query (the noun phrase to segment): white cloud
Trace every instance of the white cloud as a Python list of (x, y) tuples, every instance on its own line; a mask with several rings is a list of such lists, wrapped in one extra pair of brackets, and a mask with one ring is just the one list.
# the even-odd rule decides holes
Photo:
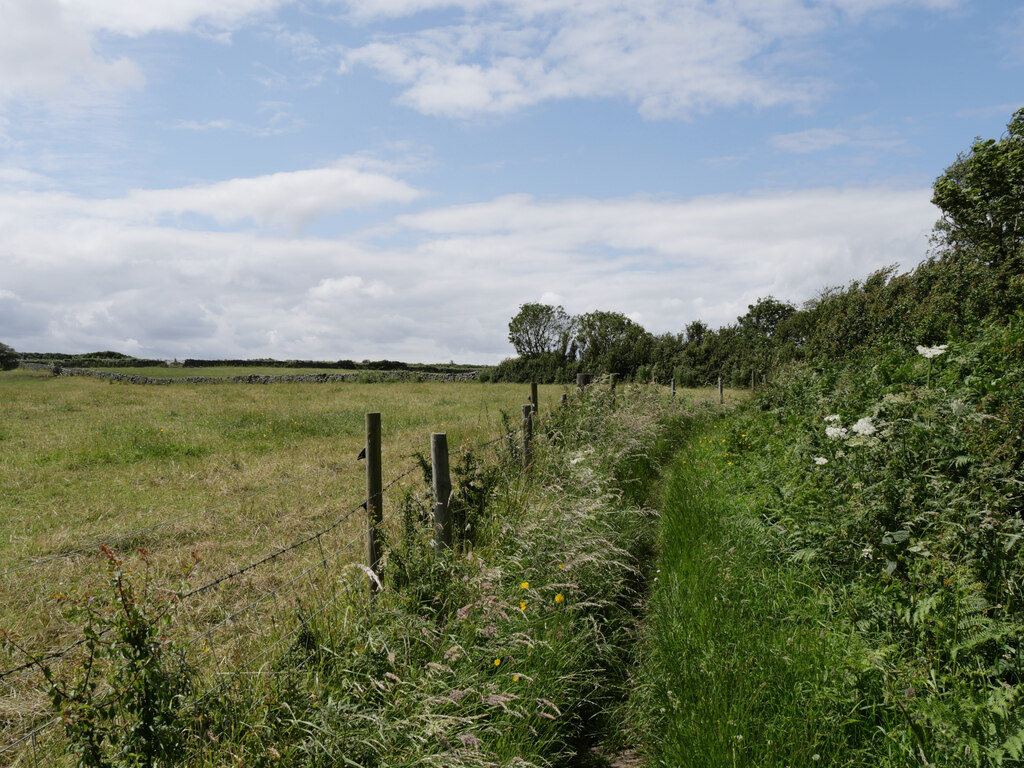
[(825, 151), (841, 146), (847, 146), (860, 149), (868, 148), (885, 149), (893, 149), (904, 145), (904, 141), (891, 133), (870, 127), (861, 127), (852, 129), (831, 129), (817, 128), (772, 136), (769, 143), (781, 150), (801, 154), (808, 154)]
[(573, 314), (600, 309), (629, 313), (653, 332), (678, 331), (697, 317), (715, 326), (733, 321), (760, 295), (803, 301), (829, 285), (843, 284), (893, 262), (909, 268), (925, 255), (926, 236), (938, 213), (929, 204), (930, 190), (834, 189), (673, 201), (629, 199), (539, 201), (527, 196), (503, 197), (474, 205), (431, 209), (397, 218), (395, 234), (377, 242), (185, 229), (151, 223), (146, 217), (118, 218), (89, 201), (58, 194), (0, 195), (0, 320), (5, 342), (25, 351), (124, 349), (143, 355), (174, 357), (384, 358), (420, 361), (494, 362), (509, 354), (506, 325), (522, 303), (537, 300), (562, 304)]
[(255, 15), (271, 13), (291, 0), (174, 0), (158, 2), (126, 2), (122, 0), (61, 0), (60, 4), (66, 17), (78, 26), (90, 30), (100, 30), (130, 36), (138, 36), (157, 31), (188, 31), (200, 22), (219, 29), (230, 28)]
[(202, 25), (217, 29), (228, 29), (256, 15), (270, 12), (289, 0), (176, 0), (172, 2), (126, 2), (122, 0), (4, 0), (0, 5), (0, 106), (15, 100), (42, 102), (60, 108), (87, 105), (142, 86), (144, 78), (136, 63), (124, 57), (111, 58), (103, 54), (100, 39), (103, 33), (135, 37), (158, 31), (185, 32)]
[(144, 79), (135, 63), (123, 58), (107, 59), (99, 53), (92, 33), (68, 19), (65, 10), (57, 0), (8, 0), (0, 5), (0, 106), (13, 99), (54, 101), (69, 100), (77, 104), (103, 98), (125, 89), (139, 87)]
[(424, 10), (457, 7), (465, 13), (460, 23), (379, 38), (346, 54), (338, 70), (344, 72), (362, 64), (404, 87), (399, 101), (423, 113), (462, 118), (492, 114), (505, 114), (554, 98), (620, 98), (633, 103), (647, 118), (688, 117), (719, 107), (788, 105), (805, 106), (818, 98), (826, 85), (819, 78), (784, 73), (776, 54), (780, 45), (801, 42), (848, 17), (856, 18), (881, 8), (906, 5), (938, 10), (956, 5), (958, 0), (869, 0), (869, 5), (851, 0), (740, 0), (729, 2), (646, 0), (508, 0), (449, 2), (442, 0), (349, 0), (347, 5), (356, 18), (412, 16)]
[(423, 194), (403, 181), (385, 172), (389, 166), (362, 158), (347, 157), (328, 167), (287, 172), (170, 189), (133, 190), (120, 198), (95, 200), (70, 196), (59, 192), (21, 193), (7, 199), (8, 212), (33, 211), (42, 206), (57, 221), (60, 215), (98, 217), (124, 222), (155, 222), (167, 216), (194, 214), (210, 218), (224, 226), (250, 222), (261, 227), (280, 227), (297, 231), (318, 217), (343, 210), (389, 203), (409, 203)]

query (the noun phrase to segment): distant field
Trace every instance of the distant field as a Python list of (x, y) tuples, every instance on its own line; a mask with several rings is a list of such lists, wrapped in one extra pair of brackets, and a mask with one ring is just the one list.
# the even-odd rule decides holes
[(104, 368), (99, 370), (156, 378), (216, 377), (217, 378), (252, 375), (290, 375), (331, 373), (336, 374), (357, 374), (365, 371), (350, 369), (320, 368), (293, 368), (266, 366), (262, 367), (252, 366), (228, 367), (212, 367), (185, 368), (177, 367), (123, 367)]

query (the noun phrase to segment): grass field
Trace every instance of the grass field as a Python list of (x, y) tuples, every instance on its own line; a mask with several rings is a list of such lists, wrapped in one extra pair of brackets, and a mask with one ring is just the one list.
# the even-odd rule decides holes
[[(18, 370), (0, 374), (0, 611), (0, 672), (25, 663), (25, 651), (40, 655), (66, 646), (81, 637), (81, 624), (67, 598), (102, 592), (108, 576), (98, 545), (107, 540), (119, 554), (146, 549), (145, 575), (157, 591), (173, 590), (195, 557), (199, 558), (188, 584), (205, 584), (326, 527), (357, 508), (365, 494), (364, 465), (355, 459), (363, 444), (365, 412), (382, 412), (384, 480), (386, 484), (416, 465), (413, 453), (429, 454), (429, 433), (447, 431), (454, 466), (464, 451), (501, 435), (503, 410), (516, 426), (529, 389), (524, 385), (464, 383), (306, 384), (147, 387)], [(327, 535), (190, 601), (180, 628), (188, 635), (218, 622), (240, 606), (287, 583), (306, 568), (365, 532), (365, 516), (359, 511)], [(0, 680), (0, 746), (46, 716), (49, 707), (36, 669)], [(249, 638), (262, 634), (264, 617), (253, 615), (245, 622), (232, 622), (221, 641), (225, 659), (244, 655)], [(416, 470), (385, 497), (385, 513), (394, 508), (403, 487), (426, 488)], [(541, 413), (555, 406), (565, 386), (540, 387)], [(362, 540), (339, 555), (339, 564), (364, 561)], [(717, 393), (697, 390), (679, 393), (680, 398), (712, 399)], [(298, 593), (282, 601), (294, 607)]]
[[(54, 377), (38, 372), (14, 371), (0, 374), (0, 564), (0, 629), (21, 648), (39, 653), (64, 646), (78, 637), (81, 629), (69, 623), (58, 595), (99, 589), (107, 575), (97, 545), (107, 539), (119, 552), (148, 549), (153, 583), (172, 587), (195, 552), (200, 560), (190, 583), (206, 582), (322, 528), (356, 507), (365, 496), (365, 469), (356, 459), (365, 439), (365, 412), (382, 412), (385, 484), (415, 464), (412, 453), (429, 453), (429, 433), (447, 431), (452, 450), (491, 440), (501, 433), (501, 409), (517, 414), (529, 391), (524, 386), (432, 383), (313, 385), (139, 387), (78, 377)], [(209, 622), (261, 591), (275, 587), (319, 555), (317, 547), (304, 547), (217, 591), (195, 608), (195, 623)], [(32, 681), (18, 677), (0, 692), (0, 721), (11, 727), (46, 705)], [(365, 518), (360, 512), (319, 545), (333, 548), (365, 530)], [(0, 668), (7, 669), (26, 660), (12, 643), (0, 650)], [(122, 539), (112, 537), (184, 516), (188, 518)], [(542, 387), (541, 406), (555, 402), (562, 388)], [(80, 547), (86, 550), (71, 557), (48, 558)], [(363, 559), (357, 545), (351, 550), (352, 559)]]

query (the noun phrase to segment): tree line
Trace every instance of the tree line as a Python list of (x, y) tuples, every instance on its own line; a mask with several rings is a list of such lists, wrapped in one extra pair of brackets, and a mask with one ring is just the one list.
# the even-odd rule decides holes
[(606, 373), (641, 381), (674, 379), (681, 386), (709, 385), (720, 376), (731, 386), (743, 385), (793, 361), (840, 360), (881, 345), (928, 345), (948, 341), (984, 321), (999, 321), (1024, 307), (1024, 111), (1016, 111), (1001, 139), (977, 139), (934, 183), (932, 201), (943, 213), (933, 229), (931, 254), (911, 272), (898, 273), (896, 267), (887, 267), (846, 286), (828, 288), (800, 306), (769, 296), (758, 299), (736, 322), (714, 330), (698, 319), (676, 333), (653, 334), (620, 312), (598, 311), (572, 316), (563, 307), (537, 303), (524, 303), (509, 324), (509, 339), (518, 354), (484, 373), (490, 380), (569, 383), (577, 372)]

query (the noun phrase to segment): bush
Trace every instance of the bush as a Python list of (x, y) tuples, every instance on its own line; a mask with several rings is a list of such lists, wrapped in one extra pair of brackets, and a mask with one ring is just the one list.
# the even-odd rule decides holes
[(12, 370), (18, 367), (18, 356), (14, 349), (5, 344), (0, 343), (0, 370)]

